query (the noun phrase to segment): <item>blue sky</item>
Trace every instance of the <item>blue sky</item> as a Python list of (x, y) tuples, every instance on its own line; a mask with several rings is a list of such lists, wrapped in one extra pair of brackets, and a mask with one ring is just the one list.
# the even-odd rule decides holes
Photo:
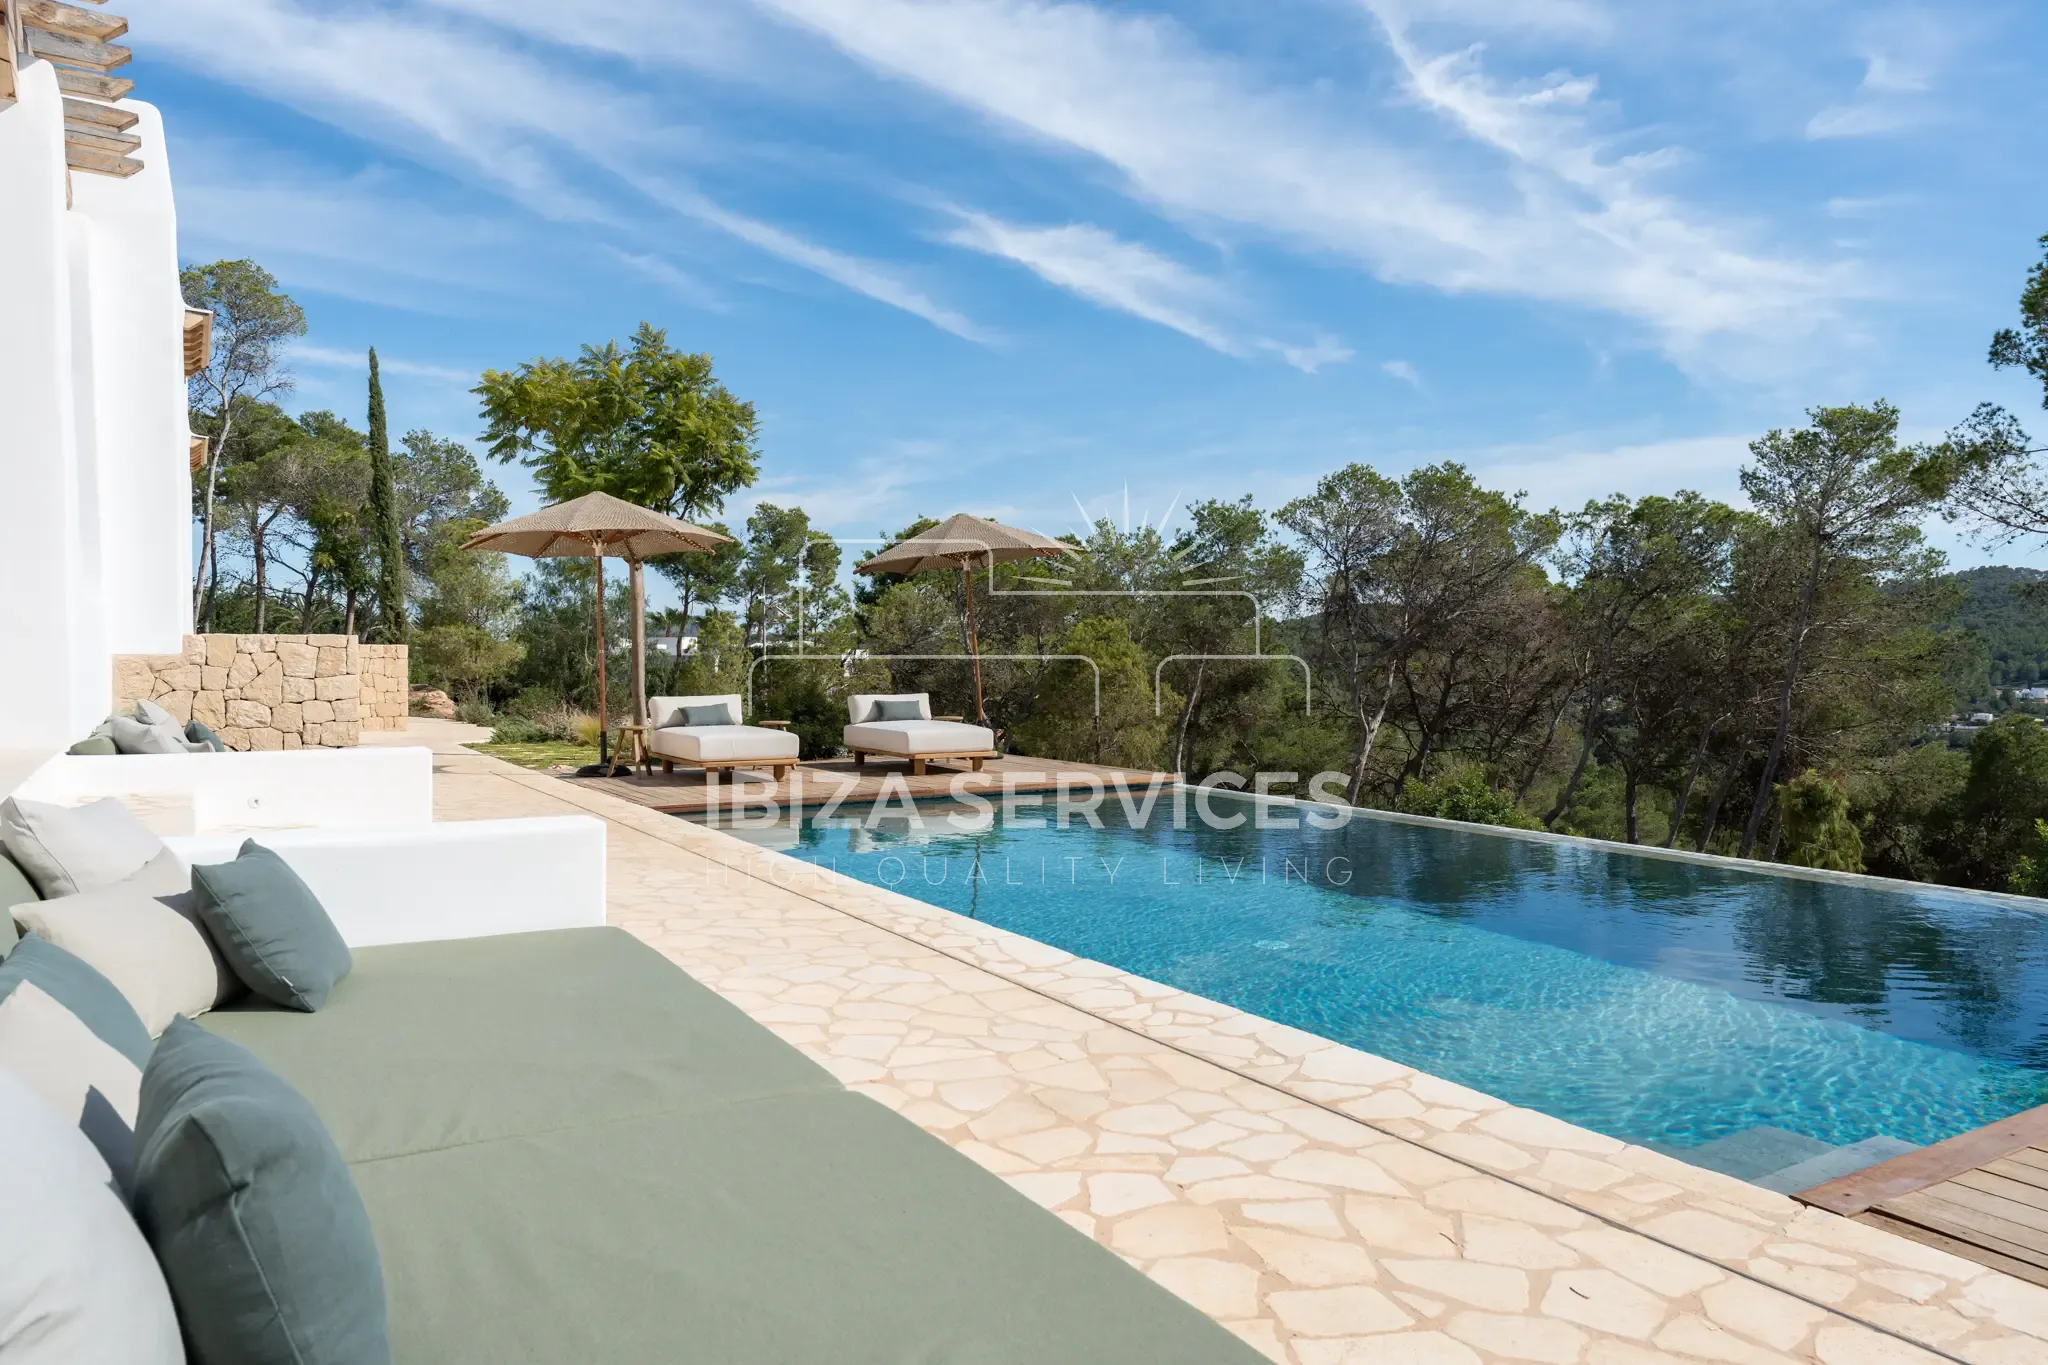
[[(2048, 87), (2038, 77), (2048, 9), (2029, 0), (1945, 6), (1572, 0), (1093, 0), (650, 0), (637, 6), (446, 0), (402, 4), (141, 0), (130, 7), (138, 94), (165, 110), (186, 259), (249, 255), (272, 269), (309, 312), (295, 404), (361, 416), (363, 347), (383, 357), (394, 426), (475, 437), (474, 374), (628, 333), (643, 317), (716, 360), (722, 378), (762, 413), (762, 483), (726, 511), (735, 520), (757, 499), (799, 504), (848, 541), (962, 509), (1058, 533), (1095, 514), (1158, 518), (1194, 498), (1248, 494), (1273, 507), (1353, 459), (1391, 472), (1450, 458), (1541, 506), (1690, 487), (1733, 500), (1745, 441), (1817, 404), (1892, 399), (1913, 435), (1933, 435), (1990, 397), (2042, 419), (2037, 393), (1983, 363), (2048, 225)], [(521, 509), (534, 505), (521, 470), (496, 475)]]

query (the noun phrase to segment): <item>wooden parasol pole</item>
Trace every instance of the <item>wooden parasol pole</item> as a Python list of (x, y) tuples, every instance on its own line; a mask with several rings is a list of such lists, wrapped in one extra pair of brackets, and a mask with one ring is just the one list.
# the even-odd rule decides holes
[(973, 664), (975, 699), (975, 711), (977, 723), (985, 723), (986, 719), (983, 697), (983, 686), (981, 664), (978, 647), (978, 630), (976, 625), (972, 587), (972, 571), (968, 564), (963, 562), (962, 569), (965, 594), (970, 648)]
[(605, 775), (609, 777), (607, 697), (606, 637), (604, 611), (603, 555), (601, 538), (593, 535), (592, 540), (596, 586), (598, 713), (600, 724), (600, 766), (607, 769)]

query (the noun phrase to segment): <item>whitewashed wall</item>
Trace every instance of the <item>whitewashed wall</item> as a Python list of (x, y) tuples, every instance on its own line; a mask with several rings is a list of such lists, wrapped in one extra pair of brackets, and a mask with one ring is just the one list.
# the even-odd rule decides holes
[(49, 64), (30, 60), (20, 69), (20, 100), (0, 106), (0, 519), (0, 751), (54, 751), (83, 735), (109, 709), (113, 652), (175, 652), (189, 626), (190, 547), (187, 442), (174, 210), (160, 117), (152, 107), (132, 100), (145, 170), (125, 180), (77, 172), (68, 205), (60, 96)]

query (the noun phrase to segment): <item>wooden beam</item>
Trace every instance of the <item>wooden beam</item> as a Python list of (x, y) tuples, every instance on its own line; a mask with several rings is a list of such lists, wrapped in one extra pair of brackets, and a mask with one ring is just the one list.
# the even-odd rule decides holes
[(123, 17), (104, 14), (55, 0), (12, 0), (20, 6), (23, 23), (30, 28), (89, 41), (107, 42), (126, 34), (129, 22)]
[(132, 92), (134, 85), (132, 80), (77, 69), (60, 65), (54, 69), (60, 91), (66, 94), (95, 100), (114, 101), (124, 98)]
[(71, 169), (123, 178), (130, 177), (143, 169), (143, 163), (129, 158), (78, 147), (66, 142), (66, 162)]
[(1949, 1179), (2027, 1147), (2048, 1144), (2048, 1105), (2043, 1105), (1791, 1195), (1795, 1200), (1850, 1217), (1903, 1195)]
[(185, 375), (189, 378), (205, 369), (211, 360), (214, 313), (210, 310), (188, 307), (184, 310), (183, 325), (183, 358)]
[(64, 116), (67, 122), (88, 123), (116, 131), (124, 131), (134, 126), (139, 120), (139, 115), (132, 111), (89, 100), (66, 97), (63, 101)]
[(204, 463), (208, 449), (208, 437), (195, 433), (189, 434), (188, 472), (197, 473)]
[(136, 135), (114, 131), (103, 127), (66, 120), (65, 135), (67, 148), (80, 147), (119, 156), (125, 156), (140, 149), (142, 140)]
[(28, 41), (34, 54), (57, 64), (79, 67), (104, 74), (125, 65), (132, 59), (132, 51), (127, 48), (69, 36), (36, 28), (31, 23), (28, 28)]

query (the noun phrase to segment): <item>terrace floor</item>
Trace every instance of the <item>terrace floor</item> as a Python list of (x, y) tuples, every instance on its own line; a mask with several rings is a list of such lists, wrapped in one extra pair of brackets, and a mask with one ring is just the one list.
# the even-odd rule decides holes
[(1136, 790), (1176, 781), (1175, 776), (1072, 762), (1006, 757), (987, 761), (981, 773), (972, 772), (965, 762), (946, 761), (914, 776), (907, 760), (874, 759), (860, 769), (849, 760), (808, 761), (776, 780), (765, 771), (720, 772), (714, 782), (705, 771), (678, 766), (672, 774), (638, 771), (626, 778), (564, 778), (560, 779), (664, 813), (700, 814), (717, 807), (731, 809), (746, 802), (764, 802), (771, 798), (783, 808), (844, 803), (855, 808), (883, 797), (913, 800), (951, 796), (956, 777), (962, 789), (988, 794), (1056, 792), (1063, 785), (1076, 793), (1123, 786)]
[(1889, 1365), (1946, 1360), (1979, 1365), (2048, 1365), (2048, 1289), (1766, 1191), (853, 880), (609, 795), (461, 749), (482, 731), (415, 719), (413, 731), (364, 739), (434, 747), (438, 819), (591, 813), (608, 820), (611, 917), (864, 1092), (946, 1141), (1280, 1361), (1303, 1365), (1476, 1365), (1487, 1362)]

